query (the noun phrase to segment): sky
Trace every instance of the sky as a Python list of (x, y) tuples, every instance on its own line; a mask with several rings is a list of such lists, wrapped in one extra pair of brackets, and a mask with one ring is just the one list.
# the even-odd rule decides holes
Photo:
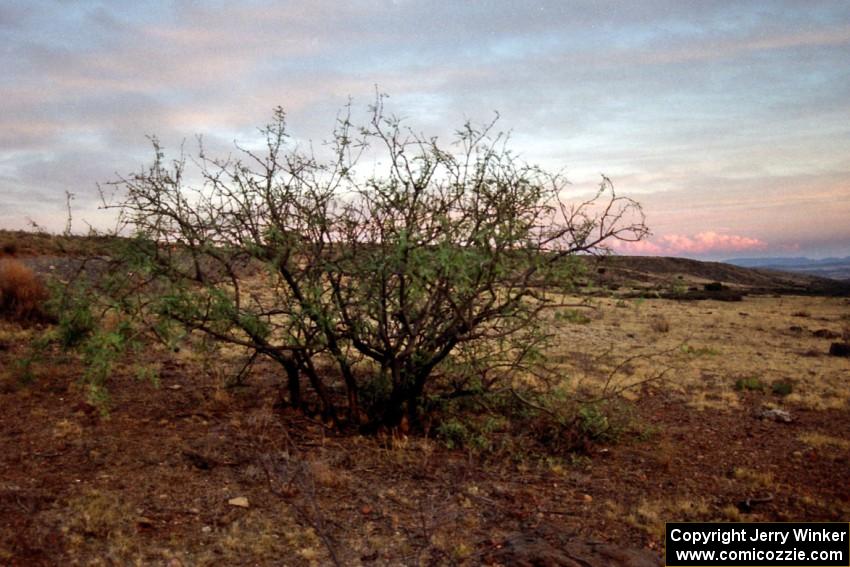
[(287, 111), (290, 129), (300, 140), (327, 140), (339, 110), (350, 98), (361, 109), (373, 101), (376, 87), (388, 94), (387, 108), (424, 133), (446, 138), (466, 120), (487, 122), (499, 111), (499, 128), (512, 131), (511, 146), (526, 161), (565, 172), (577, 195), (595, 186), (605, 173), (620, 193), (641, 201), (653, 234), (648, 240), (620, 248), (621, 252), (712, 259), (761, 256), (850, 256), (850, 1), (828, 1), (526, 1), (313, 0), (300, 2), (0, 1), (0, 228), (26, 228), (31, 220), (54, 232), (65, 226), (65, 191), (73, 194), (74, 229), (109, 226), (109, 213), (98, 210), (97, 185), (137, 170), (154, 157), (147, 136), (156, 135), (172, 153), (199, 133), (211, 149), (227, 153), (235, 140), (249, 145), (278, 104)]

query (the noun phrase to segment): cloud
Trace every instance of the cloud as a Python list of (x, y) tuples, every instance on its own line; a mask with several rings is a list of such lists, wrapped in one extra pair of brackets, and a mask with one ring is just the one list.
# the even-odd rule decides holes
[(667, 234), (646, 241), (617, 243), (615, 247), (618, 252), (625, 254), (663, 256), (707, 256), (748, 251), (763, 251), (768, 247), (767, 243), (757, 238), (738, 235), (723, 234), (713, 231), (706, 231), (693, 235)]
[[(845, 69), (850, 52), (850, 3), (813, 0), (715, 2), (679, 0), (575, 0), (541, 0), (530, 5), (502, 0), (457, 3), (369, 0), (341, 3), (330, 0), (237, 3), (96, 1), (8, 0), (0, 5), (0, 93), (0, 162), (1, 226), (24, 214), (40, 220), (62, 209), (64, 189), (76, 193), (80, 209), (93, 200), (95, 184), (134, 170), (151, 157), (146, 134), (156, 134), (170, 151), (201, 133), (209, 145), (227, 154), (234, 139), (249, 145), (276, 105), (285, 107), (294, 137), (319, 142), (328, 136), (337, 111), (351, 94), (358, 113), (372, 100), (375, 84), (391, 95), (387, 108), (429, 135), (447, 136), (465, 120), (487, 121), (497, 109), (503, 117), (498, 127), (514, 131), (511, 147), (526, 159), (552, 169), (564, 168), (576, 187), (595, 186), (600, 171), (612, 177), (620, 193), (637, 197), (644, 205), (652, 228), (665, 237), (634, 245), (636, 252), (699, 254), (704, 250), (753, 245), (747, 238), (780, 246), (842, 247), (850, 240), (847, 148), (850, 78)], [(77, 217), (97, 214), (83, 209)]]

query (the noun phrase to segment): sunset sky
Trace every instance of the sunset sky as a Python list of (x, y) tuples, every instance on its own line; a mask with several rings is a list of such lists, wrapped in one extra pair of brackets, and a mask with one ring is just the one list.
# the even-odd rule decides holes
[(192, 2), (87, 2), (3, 0), (0, 9), (0, 228), (24, 228), (29, 218), (54, 231), (64, 227), (64, 191), (74, 192), (74, 227), (85, 231), (84, 220), (101, 227), (107, 221), (98, 209), (96, 184), (136, 170), (153, 156), (146, 135), (157, 134), (168, 149), (177, 150), (181, 141), (202, 133), (211, 148), (226, 151), (235, 139), (249, 144), (278, 104), (287, 110), (292, 131), (299, 139), (326, 140), (339, 107), (350, 97), (362, 109), (373, 99), (376, 85), (390, 96), (387, 107), (426, 134), (447, 136), (466, 119), (483, 123), (499, 111), (501, 128), (513, 131), (513, 147), (525, 160), (565, 171), (577, 194), (595, 185), (604, 172), (620, 192), (643, 202), (653, 238), (623, 251), (705, 258), (850, 255), (850, 1), (633, 1), (616, 2), (416, 1)]

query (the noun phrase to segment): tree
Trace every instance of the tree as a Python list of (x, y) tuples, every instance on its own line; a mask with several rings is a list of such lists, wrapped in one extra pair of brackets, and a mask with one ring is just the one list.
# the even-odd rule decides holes
[[(167, 161), (159, 142), (154, 138), (155, 159), (149, 167), (114, 183), (121, 197), (106, 206), (116, 207), (135, 237), (126, 255), (136, 293), (123, 292), (121, 306), (143, 318), (164, 341), (180, 328), (247, 348), (250, 362), (261, 356), (277, 361), (286, 377), (288, 402), (300, 407), (315, 404), (327, 418), (352, 424), (395, 425), (406, 419), (416, 421), (428, 396), (459, 396), (491, 388), (507, 374), (493, 369), (520, 370), (536, 353), (543, 336), (540, 313), (554, 296), (550, 284), (570, 285), (575, 274), (569, 259), (578, 254), (602, 251), (615, 240), (639, 240), (648, 233), (639, 204), (615, 194), (611, 182), (604, 176), (595, 197), (571, 205), (563, 198), (567, 183), (562, 176), (522, 162), (506, 147), (510, 137), (495, 131), (495, 121), (480, 128), (464, 123), (449, 146), (417, 133), (383, 110), (384, 97), (378, 96), (365, 127), (354, 127), (349, 106), (338, 118), (324, 159), (290, 141), (283, 109), (276, 109), (272, 123), (262, 129), (263, 151), (238, 147), (238, 157), (210, 158), (200, 143), (197, 158)], [(198, 183), (187, 182), (192, 166), (196, 166)]]

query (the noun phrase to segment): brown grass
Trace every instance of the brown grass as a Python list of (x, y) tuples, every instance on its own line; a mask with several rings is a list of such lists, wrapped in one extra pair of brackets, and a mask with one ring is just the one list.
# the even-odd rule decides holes
[[(831, 344), (800, 325), (800, 332), (790, 335), (791, 313), (804, 312), (820, 327), (839, 330), (850, 322), (850, 301), (829, 297), (751, 295), (742, 302), (651, 300), (613, 298), (599, 299), (595, 306), (606, 316), (590, 325), (580, 326), (552, 320), (558, 336), (546, 354), (548, 362), (563, 376), (569, 377), (569, 388), (597, 392), (595, 387), (607, 383), (611, 369), (618, 368), (610, 385), (617, 389), (638, 383), (649, 378), (661, 368), (672, 367), (665, 381), (654, 384), (694, 408), (704, 410), (735, 411), (762, 399), (757, 396), (742, 406), (740, 398), (747, 398), (747, 392), (734, 389), (737, 378), (757, 377), (768, 387), (763, 393), (773, 399), (772, 385), (778, 382), (793, 383), (792, 391), (780, 399), (783, 405), (798, 405), (812, 410), (848, 409), (846, 358), (826, 355)], [(622, 368), (616, 363), (640, 354), (663, 353), (648, 360), (639, 358)], [(563, 302), (577, 302), (581, 298), (565, 295)], [(661, 323), (658, 332), (652, 328), (656, 322)], [(670, 328), (662, 333), (664, 320)]]
[(650, 326), (653, 331), (659, 333), (668, 333), (670, 330), (670, 324), (668, 319), (664, 315), (660, 314), (655, 314), (650, 319)]
[(43, 304), (47, 297), (47, 292), (43, 284), (37, 277), (32, 270), (19, 261), (12, 259), (1, 259), (0, 264), (0, 314), (18, 320), (27, 320), (44, 317)]

